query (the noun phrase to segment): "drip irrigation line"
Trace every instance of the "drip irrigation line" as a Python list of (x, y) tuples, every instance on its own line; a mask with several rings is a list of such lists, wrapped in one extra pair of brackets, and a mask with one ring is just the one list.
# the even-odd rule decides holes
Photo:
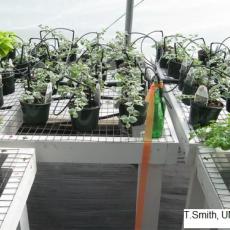
[[(105, 31), (105, 32), (109, 29), (120, 20), (127, 14), (125, 13), (124, 13), (115, 20), (108, 26), (106, 27), (104, 31)], [(136, 4), (135, 4), (133, 8), (137, 7), (139, 5), (145, 1), (146, 0), (142, 0), (140, 1)]]
[(173, 88), (167, 91), (163, 91), (164, 93), (168, 93), (173, 91), (178, 87), (177, 83)]

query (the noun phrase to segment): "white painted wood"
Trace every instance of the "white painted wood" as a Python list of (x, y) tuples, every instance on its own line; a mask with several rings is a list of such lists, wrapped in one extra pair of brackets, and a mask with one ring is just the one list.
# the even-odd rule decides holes
[(23, 211), (20, 221), (20, 229), (23, 230), (30, 230), (29, 223), (27, 208), (27, 205), (25, 205)]
[[(116, 143), (112, 142), (112, 143), (105, 142), (103, 143), (95, 142), (97, 143), (89, 142), (62, 142), (54, 141), (50, 142), (34, 141), (30, 141), (23, 140), (19, 141), (12, 142), (6, 141), (1, 141), (2, 145), (7, 146), (15, 146), (22, 147), (35, 148), (36, 152), (37, 160), (40, 162), (62, 162), (85, 163), (102, 163), (107, 164), (111, 163), (126, 164), (138, 164), (140, 161), (142, 151), (143, 143), (124, 142)], [(164, 142), (162, 143), (153, 143), (153, 152), (150, 163), (157, 164), (174, 164), (177, 162), (178, 150), (178, 143), (171, 143), (169, 144)]]
[[(34, 149), (23, 149), (25, 154), (27, 151), (27, 155), (23, 157), (25, 157), (29, 158), (30, 156), (30, 161), (29, 161), (27, 166), (24, 170), (24, 173), (21, 173), (13, 172), (13, 174), (17, 175), (21, 180), (19, 184), (18, 185), (17, 191), (14, 195), (13, 197), (9, 197), (9, 195), (4, 195), (5, 190), (4, 189), (3, 194), (0, 199), (0, 203), (2, 206), (5, 205), (10, 205), (3, 221), (0, 229), (3, 230), (13, 230), (17, 228), (17, 229), (24, 230), (29, 230), (26, 223), (27, 223), (26, 219), (28, 218), (25, 207), (28, 196), (34, 180), (36, 171), (36, 160), (35, 153)], [(18, 225), (20, 220), (22, 216), (22, 224), (19, 228)], [(8, 199), (12, 199), (11, 202), (6, 203)], [(6, 154), (11, 151), (12, 151), (12, 147)]]
[[(157, 230), (158, 228), (158, 221), (160, 205), (161, 194), (162, 178), (162, 166), (158, 165), (149, 165), (148, 178), (145, 196), (145, 204), (144, 211), (142, 229), (140, 230)], [(138, 174), (140, 174), (140, 167), (139, 165), (139, 170)]]
[(204, 206), (205, 198), (201, 187), (197, 176), (197, 169), (195, 168), (192, 172), (191, 174), (189, 186), (186, 203), (186, 209), (199, 208), (203, 208)]

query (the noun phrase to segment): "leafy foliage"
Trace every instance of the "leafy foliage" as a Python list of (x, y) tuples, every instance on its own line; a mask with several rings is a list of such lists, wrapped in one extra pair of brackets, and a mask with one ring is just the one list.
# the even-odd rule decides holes
[(196, 130), (191, 133), (190, 138), (193, 138), (194, 136), (198, 136), (205, 145), (211, 147), (215, 148), (219, 147), (223, 149), (224, 150), (229, 150), (230, 148), (230, 115), (228, 115), (228, 116), (225, 120), (218, 122), (214, 122), (207, 126)]
[(9, 52), (13, 50), (16, 43), (15, 37), (13, 32), (4, 32), (0, 31), (0, 59), (7, 56)]

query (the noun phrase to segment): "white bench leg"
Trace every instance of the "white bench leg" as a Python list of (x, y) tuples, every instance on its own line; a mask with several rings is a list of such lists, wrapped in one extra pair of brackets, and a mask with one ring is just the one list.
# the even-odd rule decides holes
[[(191, 173), (189, 185), (187, 196), (186, 204), (185, 208), (188, 209), (202, 209), (205, 207), (206, 203), (204, 195), (200, 184), (197, 176), (197, 172), (196, 168), (194, 168)], [(184, 230), (183, 224), (182, 226), (182, 230)]]
[[(149, 165), (148, 178), (147, 186), (145, 196), (145, 202), (144, 213), (143, 217), (142, 228), (141, 230), (157, 230), (158, 228), (158, 224), (160, 205), (161, 194), (162, 178), (162, 171), (161, 166), (157, 165)], [(137, 174), (140, 174), (140, 166), (139, 169), (139, 173)]]
[(19, 230), (30, 230), (29, 225), (28, 214), (27, 209), (27, 205), (24, 206), (26, 207), (24, 207), (22, 215), (20, 221), (19, 226)]

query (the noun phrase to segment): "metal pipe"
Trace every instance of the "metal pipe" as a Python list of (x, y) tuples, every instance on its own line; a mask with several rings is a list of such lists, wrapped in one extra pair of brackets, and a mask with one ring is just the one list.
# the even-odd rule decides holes
[(126, 47), (129, 43), (130, 45), (131, 37), (132, 28), (133, 16), (134, 0), (127, 0), (126, 7), (126, 16), (125, 27), (126, 39), (125, 43), (126, 41)]

